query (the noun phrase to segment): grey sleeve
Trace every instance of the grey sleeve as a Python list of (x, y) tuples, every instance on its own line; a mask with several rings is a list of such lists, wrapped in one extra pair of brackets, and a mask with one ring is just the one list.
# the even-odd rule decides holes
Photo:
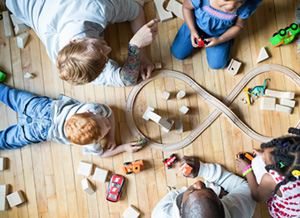
[(113, 0), (111, 1), (114, 7), (115, 11), (115, 16), (108, 22), (112, 23), (119, 22), (131, 21), (133, 20), (138, 16), (139, 12), (139, 6), (137, 3), (132, 0)]

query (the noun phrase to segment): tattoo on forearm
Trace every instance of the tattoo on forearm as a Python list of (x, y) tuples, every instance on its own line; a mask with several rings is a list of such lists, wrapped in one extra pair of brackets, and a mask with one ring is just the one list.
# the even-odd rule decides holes
[(128, 55), (126, 64), (123, 67), (120, 73), (121, 78), (125, 85), (126, 86), (130, 86), (136, 84), (139, 75), (140, 67), (140, 49), (137, 47), (133, 45), (129, 44), (128, 49)]

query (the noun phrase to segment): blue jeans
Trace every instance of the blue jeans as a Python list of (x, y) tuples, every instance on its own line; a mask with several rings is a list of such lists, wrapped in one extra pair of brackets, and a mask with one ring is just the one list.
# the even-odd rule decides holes
[[(234, 43), (234, 39), (232, 39), (228, 41), (213, 47), (207, 47), (206, 50), (207, 58), (209, 66), (212, 69), (221, 69), (226, 67), (231, 54), (231, 50)], [(192, 46), (190, 37), (191, 35), (190, 31), (186, 23), (184, 23), (181, 27), (176, 36), (171, 47), (171, 51), (175, 58), (176, 58), (180, 60), (186, 59), (195, 48)], [(208, 38), (212, 37), (204, 33), (201, 29), (196, 26), (198, 34), (204, 36), (204, 38)]]
[(0, 131), (0, 150), (10, 149), (14, 149), (19, 148), (32, 143), (38, 143), (47, 140), (48, 131), (51, 125), (50, 110), (51, 103), (53, 100), (47, 97), (39, 97), (31, 93), (24, 91), (11, 88), (4, 85), (0, 83), (0, 100), (9, 107), (20, 115), (18, 124), (8, 127), (6, 130)]

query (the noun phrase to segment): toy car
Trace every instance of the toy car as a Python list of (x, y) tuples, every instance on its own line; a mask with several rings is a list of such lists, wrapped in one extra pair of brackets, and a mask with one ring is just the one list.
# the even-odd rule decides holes
[(111, 178), (109, 184), (106, 195), (106, 199), (109, 201), (114, 202), (120, 201), (119, 200), (122, 194), (122, 190), (124, 185), (125, 179), (123, 176), (116, 174), (114, 174)]
[(5, 72), (1, 71), (0, 72), (0, 82), (2, 82), (6, 79), (7, 75)]
[(123, 164), (122, 169), (123, 173), (127, 174), (131, 174), (132, 172), (137, 173), (144, 170), (145, 169), (144, 166), (143, 160), (136, 160), (133, 162), (126, 162)]
[(251, 161), (252, 161), (254, 157), (250, 154), (246, 152), (247, 153), (240, 152), (236, 154), (236, 158), (245, 159), (246, 158)]
[(292, 24), (284, 29), (281, 29), (273, 35), (273, 36), (270, 40), (271, 44), (275, 47), (282, 45), (287, 44), (294, 40), (295, 36), (300, 32), (300, 27), (298, 24), (294, 23), (292, 23)]
[(141, 146), (146, 145), (147, 141), (146, 138), (141, 138), (141, 140), (140, 138), (135, 146)]
[(177, 162), (178, 160), (176, 156), (174, 155), (176, 154), (172, 154), (171, 156), (170, 154), (170, 158), (167, 158), (162, 161), (164, 164), (168, 169), (172, 168), (172, 164)]
[(201, 38), (196, 38), (195, 40), (199, 48), (200, 47), (201, 48), (202, 46), (203, 48), (206, 43), (207, 45), (207, 42)]

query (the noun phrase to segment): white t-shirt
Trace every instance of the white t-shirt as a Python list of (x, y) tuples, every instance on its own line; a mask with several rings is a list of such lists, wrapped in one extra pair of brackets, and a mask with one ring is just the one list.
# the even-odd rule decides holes
[[(55, 63), (59, 51), (72, 40), (75, 39), (88, 37), (103, 38), (104, 34), (104, 30), (109, 23), (132, 21), (139, 15), (139, 6), (131, 0), (43, 0), (6, 0), (6, 5), (13, 14), (18, 17), (29, 26), (33, 28), (36, 33), (44, 44), (51, 60)], [(102, 73), (92, 82), (95, 84), (117, 86), (124, 86), (124, 84), (120, 78), (120, 68), (118, 64), (110, 59), (106, 65)]]

